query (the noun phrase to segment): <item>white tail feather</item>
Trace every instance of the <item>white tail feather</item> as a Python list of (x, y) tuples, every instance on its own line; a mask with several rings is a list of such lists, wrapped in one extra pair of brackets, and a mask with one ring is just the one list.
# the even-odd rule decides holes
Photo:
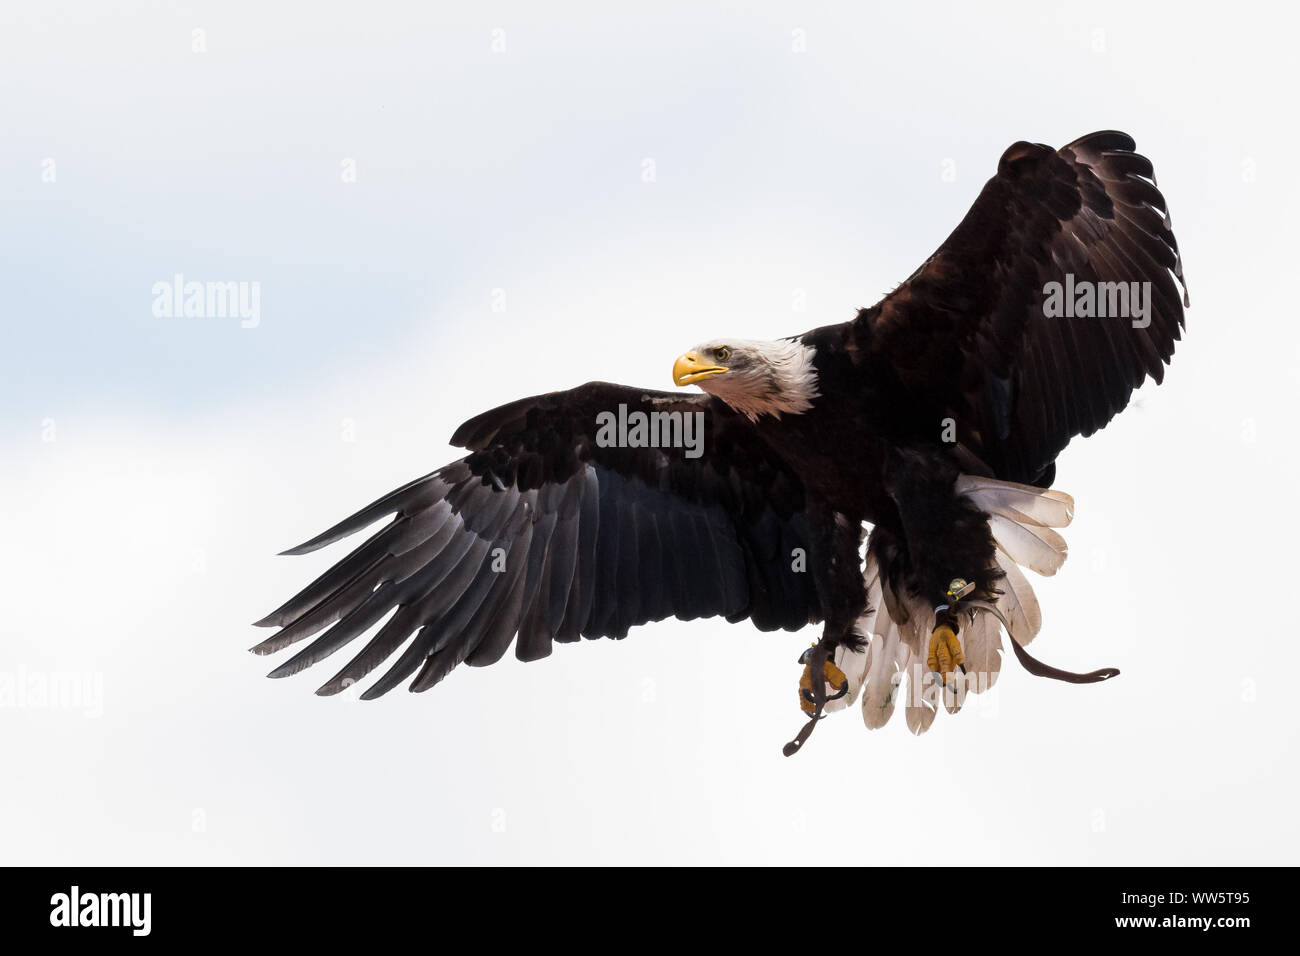
[[(827, 714), (844, 710), (855, 702), (863, 685), (869, 665), (869, 647), (857, 652), (841, 644), (836, 650), (833, 661), (844, 672), (849, 682), (849, 692), (845, 697), (827, 702), (824, 709)], [(870, 641), (874, 640), (872, 636), (878, 617), (888, 622), (888, 617), (880, 613), (883, 604), (878, 566), (872, 555), (867, 561), (864, 571), (867, 605), (867, 611), (856, 623), (855, 630)], [(827, 688), (828, 693), (833, 693), (837, 688)]]
[(1053, 576), (1063, 564), (1068, 554), (1068, 548), (1061, 535), (1049, 527), (1032, 524), (1021, 524), (1001, 513), (994, 513), (989, 515), (989, 528), (996, 542), (1017, 564), (1027, 567), (1044, 576)]
[(974, 675), (974, 681), (968, 681), (969, 690), (978, 693), (990, 688), (995, 684), (1000, 672), (1002, 659), (1001, 624), (993, 615), (981, 612), (975, 614), (973, 621), (964, 619), (960, 635), (968, 675)]
[[(916, 688), (908, 686), (908, 703), (905, 709), (905, 719), (909, 730), (917, 736), (929, 729), (937, 714), (937, 707), (931, 698), (920, 693)], [(910, 668), (908, 680), (910, 685), (920, 679), (924, 673), (919, 664)]]
[(1003, 592), (996, 601), (1011, 624), (1011, 636), (1023, 646), (1031, 642), (1041, 628), (1041, 612), (1032, 588), (1014, 561), (999, 547), (995, 553), (997, 561), (1005, 576), (1001, 583)]
[(1050, 527), (1067, 527), (1073, 519), (1074, 499), (1064, 492), (993, 479), (962, 475), (956, 481), (954, 487), (957, 493), (965, 495), (984, 512), (996, 513), (1014, 509), (1035, 523)]
[[(843, 710), (860, 696), (864, 724), (873, 729), (886, 725), (903, 696), (906, 725), (913, 734), (925, 733), (936, 717), (935, 695), (925, 691), (927, 646), (936, 615), (927, 602), (892, 588), (886, 592), (873, 556), (863, 569), (869, 609), (857, 623), (858, 632), (870, 637), (864, 653), (838, 648), (834, 660), (850, 680), (847, 697), (828, 703), (826, 712)], [(1052, 529), (1068, 526), (1073, 516), (1073, 498), (1060, 491), (964, 475), (958, 478), (954, 488), (989, 516), (989, 528), (996, 544), (995, 561), (1004, 575), (996, 603), (1010, 623), (1010, 637), (1022, 645), (1029, 644), (1041, 629), (1041, 610), (1032, 588), (1020, 568), (1024, 566), (1044, 575), (1056, 574), (1069, 552), (1062, 536)], [(976, 612), (973, 619), (963, 614), (960, 635), (968, 676), (967, 689), (975, 693), (992, 687), (1001, 671), (1002, 654), (1001, 623), (989, 612)]]
[(868, 667), (866, 683), (861, 705), (863, 720), (868, 728), (874, 729), (884, 726), (892, 716), (911, 651), (902, 642), (898, 628), (889, 620), (882, 615), (880, 619), (886, 626), (873, 635), (868, 650)]

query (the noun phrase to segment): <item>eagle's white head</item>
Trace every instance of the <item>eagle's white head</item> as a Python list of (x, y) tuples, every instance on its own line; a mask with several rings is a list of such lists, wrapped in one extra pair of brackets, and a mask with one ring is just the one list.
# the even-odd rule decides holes
[(782, 413), (797, 414), (807, 411), (819, 394), (816, 370), (813, 363), (814, 349), (795, 339), (760, 341), (740, 339), (721, 339), (700, 344), (677, 358), (673, 368), (673, 381), (679, 386), (695, 384), (753, 420), (766, 413), (779, 418)]

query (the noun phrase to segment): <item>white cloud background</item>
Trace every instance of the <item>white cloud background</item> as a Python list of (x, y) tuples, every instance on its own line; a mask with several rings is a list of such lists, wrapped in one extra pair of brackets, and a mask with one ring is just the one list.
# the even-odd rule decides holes
[[(1294, 863), (1297, 722), (1292, 679), (1296, 455), (1293, 268), (1297, 138), (1287, 99), (1296, 79), (1288, 31), (1263, 7), (1091, 3), (856, 7), (795, 3), (538, 8), (534, 5), (124, 5), (7, 3), (0, 17), (0, 172), (5, 349), (0, 356), (0, 671), (102, 673), (103, 711), (1, 707), (0, 851), (9, 863), (737, 862), (742, 863)], [(1069, 561), (1057, 579), (1035, 582), (1045, 613), (1037, 655), (1066, 668), (1121, 667), (1121, 679), (1089, 688), (1035, 680), (1011, 662), (992, 696), (917, 740), (899, 723), (868, 734), (854, 710), (828, 721), (794, 760), (779, 752), (803, 721), (794, 704), (795, 658), (814, 633), (766, 635), (717, 622), (650, 625), (623, 641), (564, 646), (544, 662), (461, 670), (425, 696), (396, 692), (376, 704), (311, 695), (332, 669), (273, 683), (246, 648), (265, 634), (248, 626), (343, 553), (273, 557), (392, 487), (456, 457), (445, 441), (458, 422), (503, 400), (600, 378), (665, 388), (673, 356), (712, 334), (779, 335), (848, 318), (909, 274), (957, 222), (1012, 140), (1061, 143), (1106, 126), (1133, 132), (1170, 201), (1193, 298), (1188, 335), (1162, 388), (1147, 388), (1111, 427), (1062, 456), (1057, 483), (1078, 500)], [(150, 286), (179, 271), (191, 279), (260, 281), (263, 320), (154, 318)], [(207, 53), (191, 52), (193, 29), (205, 30)]]

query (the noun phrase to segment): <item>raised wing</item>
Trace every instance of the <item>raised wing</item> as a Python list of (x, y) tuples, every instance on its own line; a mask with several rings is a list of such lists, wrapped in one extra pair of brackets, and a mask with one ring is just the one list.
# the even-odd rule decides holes
[[(1059, 150), (1023, 142), (1011, 146), (961, 224), (913, 276), (876, 306), (862, 311), (853, 326), (858, 350), (873, 364), (877, 379), (893, 384), (899, 405), (939, 438), (945, 418), (955, 419), (959, 444), (1000, 479), (1050, 485), (1054, 459), (1074, 435), (1091, 435), (1122, 409), (1147, 374), (1160, 383), (1183, 324), (1186, 299), (1178, 248), (1152, 166), (1126, 134), (1110, 131), (1090, 134)], [(1135, 289), (1149, 307), (1146, 316), (1138, 315), (1142, 300), (1130, 296)], [(1094, 289), (1091, 309), (1083, 299), (1090, 282)], [(1060, 297), (1055, 299), (1050, 283), (1059, 283)], [(1096, 316), (1100, 308), (1120, 315)]]
[[(792, 556), (808, 546), (803, 487), (787, 467), (769, 452), (747, 423), (715, 399), (591, 383), (578, 388), (517, 401), (469, 420), (452, 437), (472, 454), (396, 490), (287, 554), (314, 551), (392, 515), (393, 520), (258, 625), (282, 628), (252, 650), (269, 654), (319, 633), (313, 641), (269, 675), (291, 675), (338, 651), (391, 613), (366, 646), (317, 693), (336, 694), (396, 654), (388, 670), (362, 697), (376, 698), (414, 674), (411, 690), (425, 691), (462, 662), (477, 666), (493, 663), (516, 641), (516, 656), (525, 661), (547, 656), (555, 641), (624, 636), (632, 626), (673, 616), (684, 619), (722, 615), (732, 622), (749, 617), (760, 630), (797, 629), (823, 616), (812, 582)], [(697, 458), (685, 447), (629, 447), (601, 442), (601, 428), (620, 419), (634, 425), (639, 412), (659, 430), (638, 437), (702, 438)], [(703, 428), (700, 436), (673, 430), (674, 422)], [(627, 445), (639, 439), (629, 428)]]

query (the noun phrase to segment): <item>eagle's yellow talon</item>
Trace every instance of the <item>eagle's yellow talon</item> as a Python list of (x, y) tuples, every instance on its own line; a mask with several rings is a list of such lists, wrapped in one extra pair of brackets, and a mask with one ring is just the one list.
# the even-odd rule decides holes
[[(823, 668), (823, 675), (826, 682), (833, 689), (827, 692), (827, 699), (830, 700), (847, 692), (847, 676), (831, 660), (827, 660)], [(800, 706), (803, 712), (811, 716), (815, 711), (815, 698), (813, 694), (813, 685), (810, 664), (805, 664), (799, 683), (799, 698)]]
[(956, 632), (948, 624), (941, 624), (933, 630), (930, 638), (927, 662), (928, 669), (937, 674), (944, 685), (948, 685), (955, 670), (960, 667), (964, 673), (964, 657)]

